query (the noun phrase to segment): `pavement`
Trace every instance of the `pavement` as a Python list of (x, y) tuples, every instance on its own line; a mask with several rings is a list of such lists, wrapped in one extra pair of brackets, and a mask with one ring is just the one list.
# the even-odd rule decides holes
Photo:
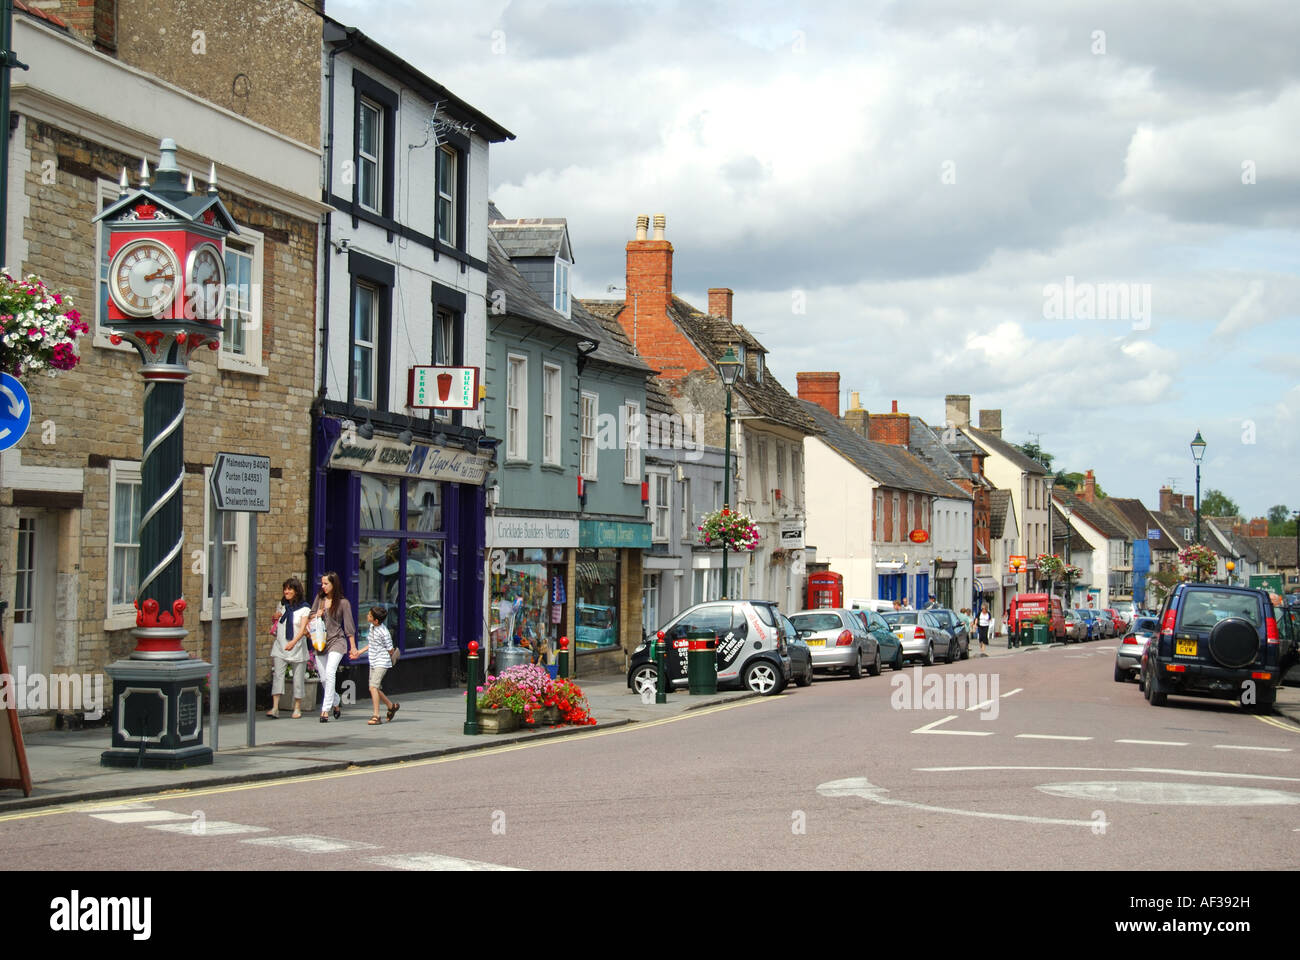
[[(456, 753), (490, 749), (531, 740), (662, 719), (696, 709), (758, 696), (746, 690), (725, 691), (693, 697), (684, 689), (669, 693), (667, 704), (646, 704), (627, 688), (624, 675), (578, 679), (597, 723), (595, 727), (556, 726), (495, 735), (465, 735), (465, 694), (458, 688), (399, 695), (401, 708), (392, 724), (369, 726), (370, 698), (346, 707), (340, 720), (321, 724), (313, 711), (294, 721), (286, 711), (274, 720), (255, 712), (255, 746), (247, 747), (245, 713), (222, 714), (214, 763), (175, 771), (100, 767), (100, 754), (111, 745), (107, 726), (23, 734), (33, 785), (32, 796), (23, 797), (21, 790), (0, 789), (0, 812), (52, 805), (135, 796), (141, 794), (301, 776), (361, 766), (397, 763)], [(1274, 712), (1300, 724), (1300, 685), (1279, 688)], [(1065, 644), (1009, 648), (1004, 635), (990, 641), (987, 658), (1033, 654)], [(970, 659), (981, 659), (975, 643)], [(1094, 641), (1104, 647), (1115, 641)]]

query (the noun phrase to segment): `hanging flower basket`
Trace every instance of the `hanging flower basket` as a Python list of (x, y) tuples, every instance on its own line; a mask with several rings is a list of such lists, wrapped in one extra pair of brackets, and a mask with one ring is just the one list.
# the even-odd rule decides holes
[(1036, 559), (1038, 572), (1041, 578), (1051, 580), (1056, 580), (1061, 578), (1064, 565), (1061, 557), (1057, 555), (1039, 554)]
[(725, 507), (705, 515), (697, 529), (701, 542), (708, 546), (717, 546), (737, 552), (744, 550), (751, 551), (756, 548), (761, 536), (757, 526), (751, 518), (743, 514)]
[(1215, 553), (1204, 545), (1194, 544), (1182, 549), (1178, 555), (1178, 560), (1185, 573), (1198, 581), (1209, 580), (1217, 570), (1218, 559)]
[(0, 272), (0, 370), (21, 379), (40, 370), (53, 377), (59, 372), (73, 369), (80, 359), (76, 349), (76, 339), (89, 331), (89, 327), (67, 296), (50, 291), (39, 277), (32, 275), (17, 281), (7, 272)]

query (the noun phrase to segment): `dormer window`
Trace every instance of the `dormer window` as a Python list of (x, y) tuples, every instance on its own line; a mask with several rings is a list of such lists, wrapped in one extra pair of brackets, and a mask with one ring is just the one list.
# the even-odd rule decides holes
[(752, 362), (750, 368), (750, 372), (756, 385), (763, 383), (764, 366), (765, 366), (763, 353), (757, 352), (751, 356)]
[(554, 283), (554, 295), (553, 304), (556, 311), (570, 317), (569, 276), (570, 263), (558, 257), (555, 260)]

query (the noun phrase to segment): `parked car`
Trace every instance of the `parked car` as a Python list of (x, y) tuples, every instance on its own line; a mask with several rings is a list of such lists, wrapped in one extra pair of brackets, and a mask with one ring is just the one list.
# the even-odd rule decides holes
[(1123, 634), (1122, 641), (1117, 647), (1114, 671), (1114, 678), (1117, 683), (1136, 677), (1141, 665), (1141, 657), (1147, 642), (1159, 632), (1159, 621), (1154, 618), (1139, 617), (1135, 619), (1131, 627)]
[(1088, 616), (1093, 625), (1093, 632), (1092, 639), (1104, 639), (1114, 636), (1114, 625), (1110, 618), (1104, 616), (1098, 608), (1080, 608), (1084, 614)]
[(882, 662), (890, 664), (894, 670), (903, 670), (905, 663), (902, 643), (889, 625), (880, 614), (873, 611), (860, 609), (855, 612), (862, 620), (866, 628), (877, 640)]
[(1086, 640), (1095, 640), (1102, 638), (1102, 625), (1096, 611), (1090, 608), (1077, 608), (1074, 612), (1084, 623), (1087, 631)]
[(815, 670), (846, 671), (853, 680), (862, 677), (864, 663), (871, 676), (878, 676), (881, 670), (881, 653), (877, 641), (868, 630), (857, 612), (846, 608), (799, 611), (791, 615), (790, 620), (810, 650)]
[(969, 631), (965, 623), (956, 612), (948, 608), (937, 607), (927, 610), (940, 620), (944, 628), (952, 636), (953, 644), (949, 649), (948, 662), (952, 662), (956, 659), (965, 660), (969, 658), (969, 648), (970, 640)]
[(1279, 676), (1281, 636), (1268, 593), (1250, 588), (1203, 583), (1180, 583), (1173, 588), (1161, 608), (1159, 633), (1147, 646), (1147, 654), (1142, 663), (1142, 687), (1152, 706), (1165, 706), (1169, 694), (1238, 700), (1263, 712), (1272, 708)]
[(1102, 613), (1110, 618), (1116, 637), (1122, 636), (1127, 631), (1127, 622), (1115, 608), (1105, 608)]
[(791, 677), (791, 662), (785, 651), (785, 639), (779, 621), (780, 614), (774, 601), (718, 601), (696, 604), (676, 616), (633, 652), (627, 680), (629, 688), (638, 693), (657, 685), (657, 670), (654, 660), (654, 643), (661, 635), (668, 645), (666, 660), (667, 682), (670, 687), (687, 685), (688, 645), (691, 634), (712, 633), (716, 643), (717, 680), (719, 688), (741, 686), (765, 695), (778, 694)]
[(934, 663), (937, 655), (948, 660), (953, 641), (951, 636), (931, 611), (897, 611), (883, 614), (883, 618), (901, 642), (904, 659), (918, 659), (927, 667)]
[(1085, 616), (1076, 610), (1069, 610), (1065, 612), (1066, 642), (1081, 642), (1090, 639), (1090, 626)]
[(791, 666), (791, 679), (800, 687), (808, 686), (813, 682), (814, 676), (813, 664), (811, 652), (788, 617), (780, 614), (779, 618), (785, 639), (787, 651)]

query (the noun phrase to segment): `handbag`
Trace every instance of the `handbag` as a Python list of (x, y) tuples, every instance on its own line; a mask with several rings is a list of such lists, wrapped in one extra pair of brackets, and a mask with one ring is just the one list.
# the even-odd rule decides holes
[(311, 621), (309, 628), (313, 647), (319, 653), (324, 651), (327, 643), (327, 630), (323, 618), (317, 618)]
[(399, 659), (401, 652), (395, 644), (389, 648), (389, 653), (391, 664), (395, 666)]

